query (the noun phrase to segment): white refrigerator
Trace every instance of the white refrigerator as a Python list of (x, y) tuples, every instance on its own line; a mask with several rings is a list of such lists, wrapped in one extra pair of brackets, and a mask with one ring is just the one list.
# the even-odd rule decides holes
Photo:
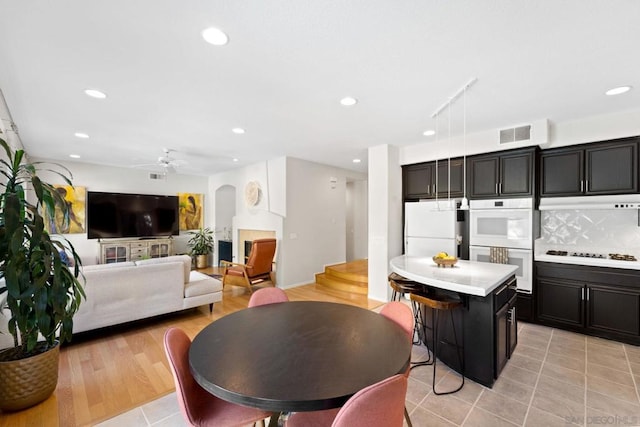
[(455, 200), (440, 200), (442, 201), (405, 202), (405, 226), (404, 230), (405, 244), (405, 255), (418, 256), (433, 256), (440, 252), (446, 252), (451, 255), (457, 256), (457, 237), (460, 233), (459, 225), (457, 219), (456, 205)]

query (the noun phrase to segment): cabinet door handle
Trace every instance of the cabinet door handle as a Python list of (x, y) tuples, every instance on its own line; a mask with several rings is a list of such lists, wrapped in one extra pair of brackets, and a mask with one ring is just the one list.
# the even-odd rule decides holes
[(585, 191), (588, 192), (589, 190), (589, 182), (587, 179), (585, 182)]
[(581, 180), (581, 187), (580, 191), (583, 192), (584, 190), (584, 180)]
[(590, 288), (587, 288), (586, 291), (586, 300), (589, 301), (590, 299)]
[(498, 183), (496, 183), (495, 186), (495, 193), (498, 194)]
[(502, 194), (502, 184), (500, 181), (499, 188), (499, 194)]
[(585, 295), (584, 293), (585, 291), (584, 286), (581, 290), (581, 300), (585, 300)]

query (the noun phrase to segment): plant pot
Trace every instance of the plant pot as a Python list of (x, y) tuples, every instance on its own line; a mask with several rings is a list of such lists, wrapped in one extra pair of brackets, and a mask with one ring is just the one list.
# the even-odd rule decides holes
[(197, 255), (196, 258), (196, 267), (199, 269), (206, 268), (208, 263), (208, 255)]
[[(4, 411), (16, 411), (28, 408), (45, 400), (51, 395), (57, 386), (59, 361), (59, 342), (54, 347), (42, 353), (24, 359), (7, 361), (0, 361), (0, 409)], [(12, 348), (0, 351), (0, 360), (2, 360), (2, 353), (13, 350)]]

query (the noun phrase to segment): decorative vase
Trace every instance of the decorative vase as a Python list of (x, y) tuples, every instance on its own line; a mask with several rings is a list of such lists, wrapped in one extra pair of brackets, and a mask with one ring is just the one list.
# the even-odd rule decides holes
[(206, 268), (207, 266), (208, 259), (208, 255), (197, 255), (196, 260), (196, 267), (199, 269)]
[[(7, 361), (0, 361), (0, 409), (4, 411), (18, 411), (35, 405), (47, 399), (53, 392), (57, 386), (59, 361), (59, 342), (54, 347), (42, 353), (23, 359)], [(4, 352), (14, 350), (11, 348), (0, 351), (0, 355)]]

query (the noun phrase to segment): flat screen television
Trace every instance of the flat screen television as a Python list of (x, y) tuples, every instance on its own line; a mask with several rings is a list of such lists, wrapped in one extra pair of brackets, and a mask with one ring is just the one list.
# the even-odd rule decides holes
[(159, 237), (179, 234), (178, 196), (172, 196), (116, 193), (96, 192), (89, 191), (87, 195), (87, 235), (88, 239), (105, 238), (144, 237)]

